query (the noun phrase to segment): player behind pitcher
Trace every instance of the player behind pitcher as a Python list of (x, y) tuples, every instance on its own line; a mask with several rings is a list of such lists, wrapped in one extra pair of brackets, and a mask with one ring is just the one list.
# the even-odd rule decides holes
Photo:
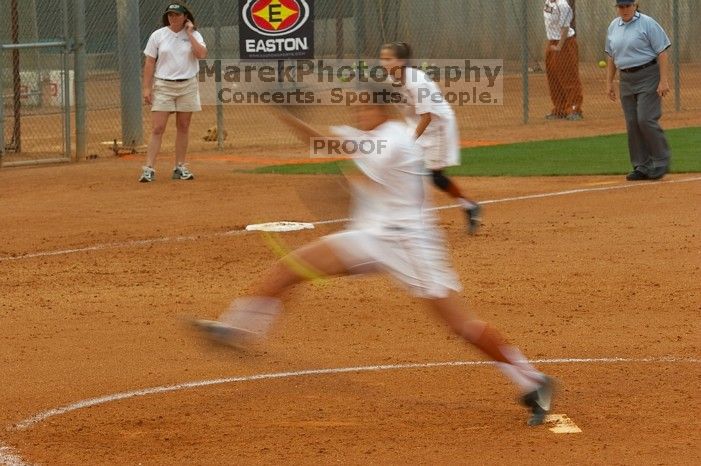
[(444, 174), (444, 168), (460, 164), (460, 144), (459, 133), (454, 111), (445, 99), (438, 85), (421, 70), (408, 66), (408, 61), (411, 57), (411, 47), (403, 42), (392, 42), (382, 46), (380, 53), (381, 64), (394, 82), (400, 84), (407, 104), (404, 108), (405, 116), (411, 127), (415, 128), (414, 135), (418, 145), (423, 149), (426, 170), (430, 171), (434, 185), (457, 200), (466, 213), (469, 234), (475, 234), (481, 224), (481, 205), (465, 196), (454, 182)]

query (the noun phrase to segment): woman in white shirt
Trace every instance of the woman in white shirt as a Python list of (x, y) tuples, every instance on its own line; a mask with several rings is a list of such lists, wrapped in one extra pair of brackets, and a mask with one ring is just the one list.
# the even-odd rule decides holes
[(186, 7), (179, 3), (172, 3), (167, 8), (163, 16), (163, 27), (155, 31), (150, 37), (144, 52), (146, 57), (143, 78), (143, 93), (145, 103), (151, 106), (152, 116), (152, 132), (147, 151), (146, 163), (139, 181), (150, 182), (155, 180), (154, 162), (161, 146), (162, 138), (170, 114), (175, 113), (177, 130), (175, 148), (176, 165), (173, 171), (172, 179), (192, 180), (194, 176), (185, 165), (185, 160), (189, 136), (189, 129), (192, 113), (201, 110), (197, 78), (199, 70), (199, 60), (207, 57), (206, 45), (200, 33), (196, 31), (194, 16)]

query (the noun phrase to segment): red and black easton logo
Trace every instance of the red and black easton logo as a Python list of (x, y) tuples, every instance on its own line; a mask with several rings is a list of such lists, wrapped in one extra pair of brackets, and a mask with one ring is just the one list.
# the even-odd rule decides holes
[(248, 0), (243, 9), (242, 15), (245, 23), (251, 29), (265, 36), (279, 36), (289, 34), (297, 30), (305, 24), (309, 18), (310, 10), (306, 0)]

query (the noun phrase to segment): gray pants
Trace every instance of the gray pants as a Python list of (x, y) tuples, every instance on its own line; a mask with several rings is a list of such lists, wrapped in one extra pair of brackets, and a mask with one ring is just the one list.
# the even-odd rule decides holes
[(620, 73), (620, 94), (627, 127), (629, 151), (631, 163), (635, 169), (649, 176), (655, 176), (665, 172), (670, 162), (670, 149), (665, 135), (659, 123), (662, 114), (661, 99), (657, 93), (660, 77), (659, 63), (633, 73)]

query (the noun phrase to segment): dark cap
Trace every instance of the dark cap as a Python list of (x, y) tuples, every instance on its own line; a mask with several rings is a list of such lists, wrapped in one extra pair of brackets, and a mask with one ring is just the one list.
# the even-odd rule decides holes
[(171, 12), (176, 12), (181, 14), (185, 14), (187, 13), (187, 9), (183, 6), (174, 2), (167, 7), (166, 12), (166, 13)]
[(628, 5), (636, 3), (637, 0), (616, 0), (616, 5)]

